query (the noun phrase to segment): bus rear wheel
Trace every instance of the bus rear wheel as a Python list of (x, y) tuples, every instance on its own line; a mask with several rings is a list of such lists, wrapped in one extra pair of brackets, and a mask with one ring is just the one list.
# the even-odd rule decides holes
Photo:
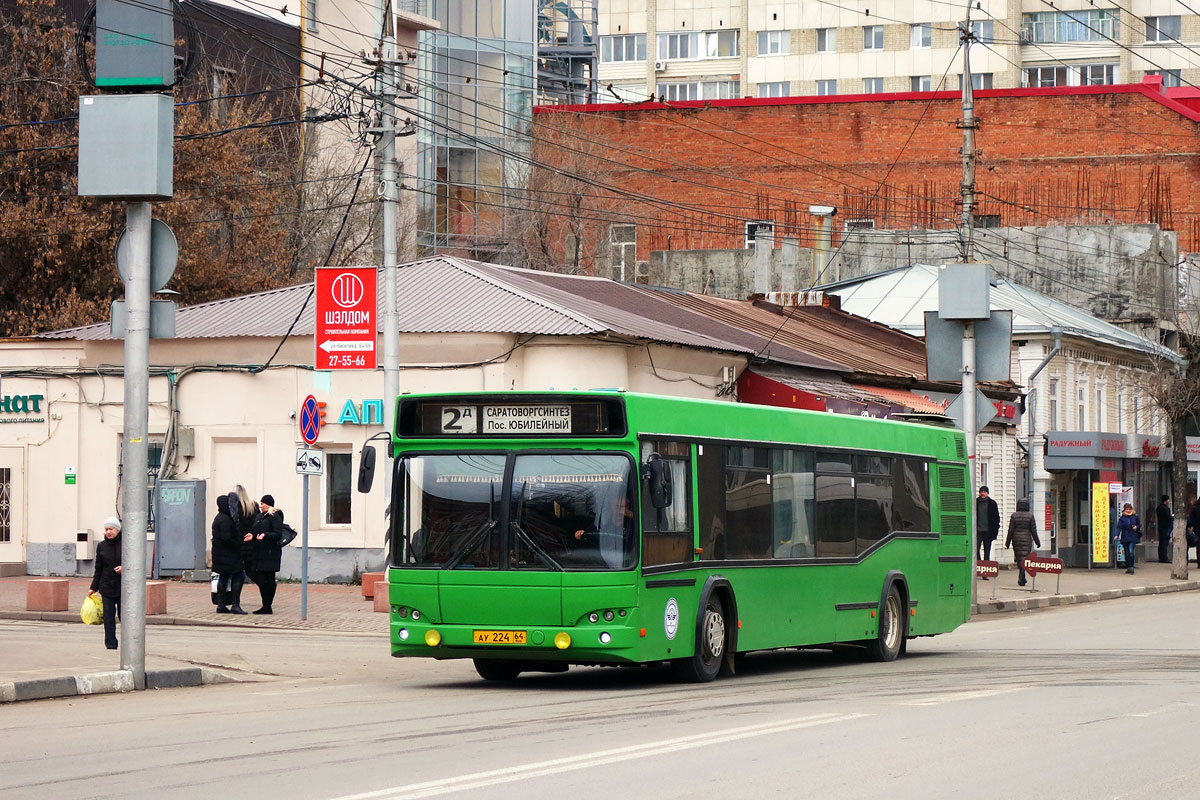
[(520, 665), (515, 662), (485, 659), (473, 659), (474, 666), (479, 676), (487, 681), (510, 682), (515, 680), (519, 675), (521, 671)]
[(879, 662), (890, 662), (896, 660), (902, 651), (905, 640), (905, 608), (898, 589), (894, 584), (889, 587), (880, 616), (878, 632), (876, 638), (868, 643), (867, 648), (870, 659)]
[(695, 647), (695, 652), (691, 657), (673, 661), (673, 667), (678, 677), (684, 681), (700, 683), (713, 681), (720, 671), (725, 654), (728, 636), (723, 603), (714, 592), (706, 601)]

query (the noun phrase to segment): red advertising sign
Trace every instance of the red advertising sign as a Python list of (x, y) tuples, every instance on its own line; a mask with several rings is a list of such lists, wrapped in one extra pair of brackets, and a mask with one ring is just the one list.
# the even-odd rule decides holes
[(1032, 553), (1025, 558), (1024, 565), (1026, 572), (1033, 574), (1045, 573), (1046, 574), (1060, 574), (1063, 570), (1063, 561), (1059, 558), (1040, 556)]
[(316, 269), (316, 316), (314, 368), (318, 370), (349, 369), (376, 369), (377, 314), (377, 272), (375, 268), (336, 268), (326, 267)]
[(999, 563), (995, 561), (976, 560), (976, 572), (979, 577), (984, 578), (988, 578), (997, 577), (999, 572)]

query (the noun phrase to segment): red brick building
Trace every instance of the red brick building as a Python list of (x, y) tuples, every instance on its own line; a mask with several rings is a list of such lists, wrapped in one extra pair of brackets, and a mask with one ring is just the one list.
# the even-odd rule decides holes
[[(812, 241), (811, 203), (838, 207), (837, 230), (848, 224), (880, 228), (952, 228), (960, 215), (961, 154), (961, 99), (955, 92), (913, 93), (642, 104), (541, 107), (534, 116), (535, 159), (585, 179), (574, 188), (582, 200), (575, 210), (566, 196), (552, 202), (547, 190), (542, 204), (574, 218), (592, 267), (607, 264), (613, 242), (629, 241), (630, 225), (636, 226), (636, 257), (644, 260), (651, 251), (741, 248), (747, 220), (773, 220), (776, 238), (796, 236), (802, 246)], [(978, 128), (977, 215), (985, 226), (1152, 223), (1178, 232), (1181, 252), (1200, 249), (1200, 93), (1190, 89), (1164, 89), (1156, 76), (1141, 84), (981, 91), (975, 94)]]

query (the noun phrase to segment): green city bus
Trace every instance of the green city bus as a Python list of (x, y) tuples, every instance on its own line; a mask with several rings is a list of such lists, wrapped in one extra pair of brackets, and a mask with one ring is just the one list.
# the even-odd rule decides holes
[[(909, 638), (949, 632), (969, 618), (972, 571), (970, 494), (963, 435), (949, 428), (791, 409), (610, 391), (404, 395), (397, 400), (388, 579), (391, 653), (396, 657), (471, 658), (484, 680), (513, 680), (523, 671), (565, 671), (569, 665), (670, 664), (684, 680), (707, 681), (734, 671), (737, 656), (751, 651), (853, 644), (880, 662), (897, 659)], [(365, 447), (359, 490), (369, 490), (374, 454)]]

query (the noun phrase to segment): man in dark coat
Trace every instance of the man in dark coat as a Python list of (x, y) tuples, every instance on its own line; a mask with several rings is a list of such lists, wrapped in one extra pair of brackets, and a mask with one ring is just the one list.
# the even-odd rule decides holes
[(89, 595), (99, 592), (102, 602), (106, 649), (117, 649), (116, 624), (120, 611), (121, 581), (121, 537), (122, 523), (115, 517), (110, 517), (104, 521), (104, 540), (99, 543), (96, 550), (94, 575), (90, 586)]
[(1041, 546), (1037, 531), (1036, 519), (1029, 509), (1029, 500), (1024, 499), (1017, 501), (1017, 509), (1010, 519), (1005, 547), (1012, 547), (1015, 560), (1019, 570), (1019, 576), (1018, 585), (1022, 586), (1026, 585), (1026, 573), (1024, 567), (1024, 561), (1035, 546)]
[(217, 595), (217, 613), (247, 614), (240, 606), (240, 595), (245, 576), (242, 549), (243, 541), (230, 514), (230, 501), (227, 495), (217, 497), (218, 512), (212, 523), (212, 568), (219, 576)]
[(1193, 540), (1197, 542), (1196, 549), (1197, 566), (1200, 567), (1200, 500), (1194, 501), (1187, 519), (1187, 527), (1192, 534)]
[(1158, 559), (1160, 563), (1170, 563), (1172, 559), (1170, 553), (1170, 546), (1172, 535), (1174, 519), (1170, 504), (1170, 495), (1162, 495), (1160, 504), (1156, 509), (1156, 516), (1158, 543)]
[(998, 536), (1001, 522), (997, 503), (989, 495), (989, 488), (982, 485), (979, 489), (976, 505), (976, 519), (977, 535), (979, 546), (979, 559), (984, 561), (991, 560), (991, 550), (992, 544)]

